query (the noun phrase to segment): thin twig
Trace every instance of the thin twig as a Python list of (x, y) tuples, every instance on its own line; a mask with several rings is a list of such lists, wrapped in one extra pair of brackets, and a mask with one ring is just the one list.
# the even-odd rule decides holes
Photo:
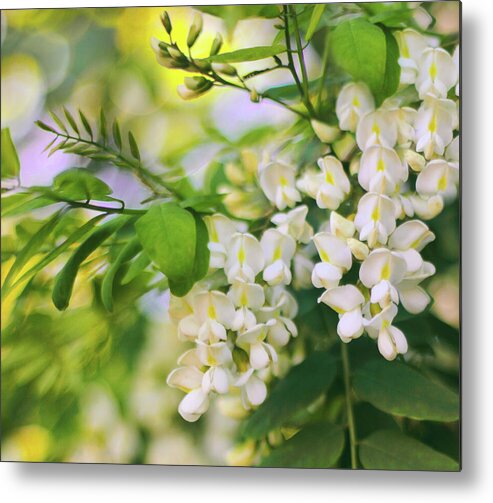
[(356, 449), (357, 442), (356, 429), (351, 396), (350, 373), (350, 365), (348, 353), (347, 344), (341, 341), (341, 352), (343, 371), (346, 406), (346, 410), (348, 425), (350, 445), (351, 469), (358, 469)]

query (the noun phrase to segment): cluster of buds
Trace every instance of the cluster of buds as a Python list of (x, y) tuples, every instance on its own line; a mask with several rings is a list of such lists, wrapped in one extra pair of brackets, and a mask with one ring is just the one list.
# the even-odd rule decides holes
[(193, 347), (183, 354), (178, 361), (179, 367), (168, 376), (168, 384), (187, 392), (177, 409), (186, 421), (196, 421), (208, 409), (211, 396), (215, 394), (231, 396), (244, 411), (260, 405), (267, 396), (266, 380), (278, 372), (278, 355), (293, 336), (297, 337), (297, 329), (292, 320), (297, 315), (297, 302), (285, 287), (292, 282), (291, 264), (298, 243), (308, 241), (312, 235), (312, 230), (305, 220), (308, 208), (299, 206), (291, 215), (276, 215), (272, 218), (277, 227), (267, 229), (259, 240), (252, 234), (242, 231), (240, 224), (220, 214), (207, 217), (211, 271), (222, 271), (224, 279), (222, 286), (212, 290), (200, 283), (184, 298), (171, 297), (170, 315), (176, 321), (179, 338), (193, 343)]
[[(165, 10), (160, 20), (169, 38), (169, 43), (151, 37), (151, 46), (155, 54), (157, 62), (162, 66), (169, 69), (180, 69), (198, 75), (191, 77), (186, 77), (183, 84), (177, 87), (178, 94), (184, 101), (200, 97), (212, 88), (214, 84), (221, 83), (220, 75), (237, 77), (237, 69), (228, 63), (210, 62), (206, 59), (193, 58), (190, 51), (197, 41), (203, 29), (203, 20), (200, 14), (196, 14), (190, 26), (186, 40), (187, 54), (181, 50), (177, 43), (173, 41), (172, 34), (173, 27), (168, 14)], [(209, 57), (217, 55), (222, 48), (223, 40), (221, 34), (217, 33), (210, 47)]]

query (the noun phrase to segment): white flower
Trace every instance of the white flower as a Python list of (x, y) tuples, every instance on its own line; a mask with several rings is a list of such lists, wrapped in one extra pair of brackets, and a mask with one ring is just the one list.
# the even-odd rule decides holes
[(438, 194), (442, 195), (446, 199), (451, 199), (455, 197), (457, 193), (457, 186), (459, 179), (459, 173), (457, 167), (442, 159), (436, 159), (428, 162), (425, 168), (420, 172), (416, 181), (416, 191), (422, 196), (430, 196)]
[(353, 285), (344, 285), (328, 290), (317, 300), (326, 304), (339, 314), (339, 320), (337, 328), (337, 332), (343, 342), (349, 342), (353, 339), (360, 337), (364, 330), (363, 319), (361, 307), (365, 300), (361, 292)]
[(353, 237), (355, 232), (355, 227), (354, 222), (342, 216), (333, 210), (330, 214), (329, 223), (329, 227), (330, 233), (335, 236), (348, 239)]
[[(457, 70), (458, 75), (459, 75), (460, 67), (460, 60), (459, 62), (460, 56), (460, 47), (458, 44), (455, 49), (452, 58)], [(456, 96), (459, 96), (460, 92), (460, 85), (459, 80), (458, 78), (457, 83), (457, 84), (455, 88), (455, 92)]]
[(257, 374), (253, 368), (250, 368), (239, 377), (235, 383), (235, 386), (241, 388), (241, 397), (242, 403), (245, 409), (248, 410), (261, 404), (265, 401), (267, 394), (267, 388), (264, 382)]
[(343, 273), (350, 269), (352, 264), (352, 257), (351, 252), (345, 240), (326, 232), (322, 232), (315, 235), (313, 239), (319, 255), (322, 261), (314, 266), (312, 274), (312, 283), (317, 288), (322, 288), (330, 289), (338, 285)]
[(208, 344), (197, 340), (196, 344), (197, 356), (202, 365), (207, 366), (218, 366), (227, 364), (232, 361), (232, 354), (227, 342), (222, 342), (224, 341)]
[(255, 283), (249, 283), (241, 279), (234, 281), (228, 293), (228, 297), (232, 300), (237, 307), (247, 307), (256, 310), (261, 308), (264, 304), (265, 300), (265, 296), (263, 288), (259, 285)]
[(395, 35), (399, 46), (400, 56), (398, 62), (401, 68), (400, 82), (403, 84), (414, 84), (418, 73), (418, 64), (422, 54), (429, 46), (427, 39), (423, 35), (412, 29), (406, 29), (401, 31), (395, 32)]
[(434, 154), (443, 155), (445, 148), (453, 139), (453, 130), (458, 126), (458, 119), (457, 110), (455, 104), (452, 100), (444, 99), (437, 99), (430, 97), (426, 97), (418, 110), (415, 126), (416, 134), (416, 150), (419, 152), (424, 152), (425, 158), (430, 159)]
[(178, 388), (187, 393), (180, 403), (178, 409), (179, 413), (186, 421), (193, 422), (197, 421), (202, 414), (206, 412), (209, 406), (209, 394), (202, 389), (202, 382), (204, 374), (198, 368), (189, 366), (190, 367), (180, 367), (172, 371), (167, 378), (167, 384), (172, 387)]
[(375, 193), (367, 193), (360, 199), (355, 220), (355, 225), (359, 233), (360, 240), (367, 241), (371, 248), (375, 247), (378, 243), (382, 244), (386, 243), (389, 235), (394, 231), (396, 224), (395, 213), (396, 209), (392, 200), (387, 196)]
[(236, 225), (232, 220), (221, 214), (207, 215), (204, 218), (208, 231), (209, 237), (208, 247), (210, 251), (210, 268), (223, 268), (225, 264), (227, 253), (227, 248), (233, 235), (238, 230)]
[(361, 117), (368, 112), (372, 111), (375, 107), (374, 100), (367, 86), (363, 83), (349, 83), (344, 86), (339, 93), (336, 104), (336, 114), (338, 118), (341, 130), (354, 132)]
[(196, 294), (192, 302), (193, 308), (193, 314), (186, 316), (179, 322), (178, 331), (182, 338), (194, 340), (197, 336), (200, 340), (214, 342), (226, 339), (226, 329), (231, 327), (234, 318), (235, 312), (233, 304), (229, 298), (223, 293), (218, 291), (209, 291)]
[(392, 234), (389, 239), (389, 247), (395, 250), (399, 250), (403, 251), (413, 249), (421, 251), (424, 247), (435, 239), (435, 235), (429, 229), (427, 225), (419, 220), (411, 220), (399, 225)]
[(264, 258), (262, 248), (259, 242), (253, 235), (246, 233), (236, 233), (233, 236), (228, 247), (225, 270), (229, 283), (233, 283), (235, 279), (241, 279), (250, 282), (254, 282), (256, 275), (264, 268)]
[(403, 354), (407, 352), (408, 346), (405, 336), (401, 330), (396, 327), (392, 326), (392, 322), (397, 313), (397, 306), (394, 304), (390, 304), (369, 321), (365, 323), (366, 329), (371, 338), (378, 338), (378, 348), (383, 357), (390, 361), (394, 360), (398, 354)]
[(358, 125), (356, 133), (356, 140), (359, 147), (362, 151), (373, 145), (382, 145), (389, 148), (393, 148), (397, 144), (398, 132), (397, 123), (394, 117), (394, 114), (385, 109), (380, 109), (369, 113), (362, 117)]
[(288, 235), (297, 241), (303, 243), (308, 243), (313, 235), (313, 229), (310, 224), (307, 223), (306, 219), (308, 212), (308, 207), (305, 205), (301, 205), (286, 213), (278, 213), (273, 216), (271, 220), (277, 227), (280, 232)]
[(296, 170), (294, 167), (278, 162), (273, 162), (266, 165), (259, 173), (259, 180), (260, 186), (268, 199), (275, 204), (278, 209), (282, 210), (288, 207), (293, 207), (297, 202), (301, 201), (301, 197), (295, 186), (295, 176)]
[(392, 194), (401, 183), (407, 180), (408, 174), (407, 168), (402, 162), (395, 150), (379, 145), (374, 145), (365, 150), (361, 158), (358, 176), (358, 180), (360, 184), (366, 191), (387, 194)]
[(314, 262), (302, 253), (296, 253), (293, 260), (293, 270), (294, 274), (293, 283), (293, 287), (296, 289), (307, 289), (312, 286), (311, 277), (312, 272), (314, 267)]
[(458, 70), (450, 54), (442, 48), (429, 48), (424, 50), (420, 59), (418, 73), (416, 80), (416, 88), (422, 100), (428, 95), (438, 98), (446, 98), (448, 91), (457, 83), (458, 77)]
[(422, 197), (418, 195), (409, 195), (409, 200), (410, 200), (416, 215), (425, 220), (429, 220), (435, 218), (443, 210), (444, 204), (443, 199), (441, 195), (436, 195), (429, 197)]
[(269, 327), (268, 323), (261, 323), (237, 336), (236, 345), (249, 353), (249, 361), (252, 368), (257, 370), (262, 369), (268, 366), (270, 362), (277, 362), (277, 354), (273, 346), (266, 342), (265, 340), (268, 334)]
[(311, 170), (306, 171), (302, 177), (297, 181), (297, 186), (300, 190), (316, 200), (319, 208), (337, 209), (350, 191), (350, 183), (340, 161), (332, 156), (327, 156), (318, 160), (318, 164), (322, 172)]
[(371, 296), (370, 300), (372, 304), (378, 303), (381, 307), (385, 307), (392, 302), (397, 303), (399, 299), (396, 287), (403, 279), (407, 270), (406, 260), (398, 253), (384, 248), (379, 248), (371, 252), (361, 265), (359, 273), (360, 280), (366, 287), (371, 289)]
[(292, 276), (290, 269), (290, 263), (296, 250), (296, 244), (294, 240), (290, 235), (281, 233), (278, 229), (268, 229), (263, 233), (260, 243), (263, 251), (265, 262), (265, 268), (263, 272), (263, 278), (269, 285), (286, 284), (290, 284)]
[(397, 287), (401, 303), (408, 312), (412, 314), (417, 314), (423, 311), (427, 306), (431, 300), (430, 296), (428, 294), (423, 288), (419, 286), (420, 282), (434, 274), (436, 270), (434, 266), (429, 262), (423, 262), (419, 269), (405, 276), (401, 283)]

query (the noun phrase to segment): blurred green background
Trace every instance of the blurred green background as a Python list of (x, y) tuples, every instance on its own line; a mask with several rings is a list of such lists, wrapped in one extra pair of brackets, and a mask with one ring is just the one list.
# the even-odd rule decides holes
[[(225, 464), (239, 422), (226, 418), (214, 407), (198, 424), (187, 424), (175, 412), (182, 393), (167, 387), (165, 380), (182, 349), (167, 318), (168, 294), (152, 292), (139, 299), (131, 288), (122, 288), (120, 306), (110, 316), (98, 303), (96, 290), (91, 282), (79, 281), (69, 311), (59, 314), (50, 302), (49, 279), (53, 269), (40, 274), (28, 295), (16, 290), (2, 301), (2, 460), (188, 464)], [(193, 102), (182, 102), (175, 89), (183, 80), (183, 72), (166, 70), (157, 64), (149, 41), (152, 36), (164, 38), (159, 18), (163, 8), (88, 8), (2, 11), (1, 110), (2, 128), (9, 127), (20, 154), (22, 186), (47, 185), (58, 172), (81, 163), (80, 158), (58, 152), (48, 158), (42, 150), (50, 138), (32, 124), (38, 119), (50, 121), (48, 110), (81, 109), (91, 118), (96, 118), (102, 106), (110, 118), (117, 117), (124, 128), (132, 128), (149, 166), (181, 167), (197, 183), (221, 146), (210, 137), (223, 135), (234, 140), (256, 127), (288, 127), (296, 117), (268, 101), (256, 105), (243, 93), (218, 89)], [(430, 285), (436, 315), (452, 327), (459, 326), (458, 257), (458, 207), (455, 203), (430, 225), (438, 239), (426, 250), (439, 271)], [(277, 32), (271, 19), (246, 19), (232, 28), (216, 17), (204, 15), (204, 32), (194, 48), (196, 56), (206, 55), (217, 30), (225, 36), (224, 50), (271, 44)], [(39, 227), (43, 212), (36, 216), (2, 220), (2, 277), (7, 273), (17, 251)], [(114, 196), (125, 200), (129, 206), (137, 206), (149, 194), (126, 175), (106, 166), (98, 173), (114, 190)], [(457, 4), (435, 3), (433, 9), (438, 23), (435, 30), (445, 33), (457, 30)], [(184, 42), (194, 13), (192, 8), (168, 8), (177, 41)], [(455, 376), (458, 368), (457, 350), (436, 343), (437, 369)], [(257, 78), (257, 89), (290, 82), (289, 72), (279, 71)], [(307, 50), (308, 74), (316, 77), (321, 72), (316, 43)], [(258, 62), (245, 64), (244, 71), (257, 70)], [(74, 216), (74, 228), (83, 221)], [(91, 275), (90, 265), (81, 274)]]

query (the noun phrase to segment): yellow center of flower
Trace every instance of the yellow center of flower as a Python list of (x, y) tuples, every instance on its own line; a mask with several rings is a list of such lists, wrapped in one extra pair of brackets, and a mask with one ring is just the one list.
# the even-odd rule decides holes
[(375, 122), (373, 123), (372, 132), (376, 134), (377, 137), (379, 137), (381, 131), (379, 125)]
[(435, 62), (433, 62), (430, 67), (429, 72), (431, 78), (434, 79), (436, 78), (437, 74), (437, 68)]
[(378, 161), (377, 166), (377, 171), (379, 172), (383, 172), (385, 169), (385, 164), (383, 160), (383, 159), (380, 158)]
[(288, 183), (287, 179), (283, 176), (281, 176), (279, 181), (281, 186), (285, 187)]
[(320, 250), (319, 253), (320, 257), (323, 262), (330, 262), (330, 259), (328, 255), (324, 250)]
[(441, 176), (438, 182), (438, 186), (437, 187), (439, 191), (445, 191), (445, 190), (447, 186), (447, 179), (446, 174), (445, 174)]
[(330, 171), (326, 171), (325, 174), (325, 178), (326, 182), (332, 185), (335, 185), (335, 181), (331, 172)]
[(381, 276), (382, 279), (387, 280), (391, 277), (390, 276), (391, 271), (389, 261), (387, 261), (382, 269)]
[(278, 260), (282, 258), (282, 252), (281, 245), (278, 245), (275, 249), (274, 253), (273, 258), (274, 261)]
[(208, 317), (212, 319), (216, 319), (216, 312), (215, 308), (213, 304), (210, 304), (208, 308)]
[(248, 304), (248, 300), (247, 295), (245, 291), (244, 290), (241, 294), (240, 299), (240, 303), (243, 307), (244, 306)]
[(380, 220), (380, 202), (378, 202), (373, 211), (371, 215), (371, 219), (375, 222), (379, 220)]
[(358, 96), (354, 96), (352, 101), (352, 105), (355, 107), (359, 107), (360, 106), (360, 102)]
[(430, 121), (428, 128), (430, 132), (435, 133), (437, 128), (437, 125), (436, 114), (433, 114), (433, 115)]
[(241, 246), (238, 251), (237, 258), (239, 263), (242, 264), (244, 263), (246, 256), (245, 251), (243, 246)]

